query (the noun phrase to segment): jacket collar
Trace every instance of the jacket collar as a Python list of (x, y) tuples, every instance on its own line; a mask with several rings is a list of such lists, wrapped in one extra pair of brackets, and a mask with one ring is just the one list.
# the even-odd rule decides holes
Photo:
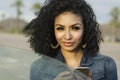
[[(91, 58), (92, 57), (89, 57), (85, 51), (84, 52), (83, 50), (84, 54), (81, 61), (80, 66), (81, 67), (88, 67), (93, 64), (93, 62)], [(65, 60), (62, 54), (61, 50), (60, 49), (56, 57), (56, 59), (57, 59), (65, 63)]]

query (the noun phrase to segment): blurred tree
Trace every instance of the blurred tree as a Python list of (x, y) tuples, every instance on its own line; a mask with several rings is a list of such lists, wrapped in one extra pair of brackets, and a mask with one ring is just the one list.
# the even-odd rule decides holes
[(5, 18), (5, 14), (3, 12), (1, 15), (2, 20), (6, 19)]
[(120, 28), (120, 23), (119, 19), (120, 11), (118, 7), (116, 6), (117, 7), (113, 7), (110, 12), (110, 16), (112, 17), (110, 23), (111, 28), (112, 26), (112, 33), (113, 33), (112, 37), (112, 41), (115, 41), (116, 35), (116, 31), (119, 26)]
[(3, 29), (3, 26), (1, 25), (3, 20), (5, 19), (5, 14), (3, 12), (1, 15), (0, 26), (0, 31), (4, 30)]
[(17, 17), (16, 15), (17, 23), (18, 28), (19, 26), (19, 22), (21, 14), (22, 16), (22, 11), (20, 9), (23, 5), (22, 0), (17, 0), (11, 5), (14, 7), (16, 7), (16, 13)]
[(38, 2), (37, 2), (33, 4), (32, 9), (33, 11), (34, 9), (35, 15), (37, 15), (40, 8), (41, 8), (41, 4)]
[(3, 12), (1, 15), (0, 13), (1, 20), (0, 21), (0, 25), (2, 20), (4, 20), (5, 16), (5, 14)]
[(23, 6), (23, 4), (21, 0), (17, 0), (11, 5), (14, 7), (16, 7), (17, 18), (19, 19), (19, 18), (22, 13), (23, 12), (19, 9)]

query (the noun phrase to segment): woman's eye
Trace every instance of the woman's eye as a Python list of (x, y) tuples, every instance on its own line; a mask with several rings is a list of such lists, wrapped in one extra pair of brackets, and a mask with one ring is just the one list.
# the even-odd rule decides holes
[(75, 26), (71, 28), (74, 30), (79, 30), (80, 28), (81, 27)]
[(62, 27), (57, 27), (56, 30), (64, 30), (64, 28)]

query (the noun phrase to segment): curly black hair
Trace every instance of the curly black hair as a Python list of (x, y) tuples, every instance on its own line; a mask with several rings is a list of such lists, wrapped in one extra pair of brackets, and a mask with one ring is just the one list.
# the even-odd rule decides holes
[(47, 0), (41, 8), (37, 17), (30, 22), (25, 28), (24, 31), (28, 34), (29, 38), (29, 40), (30, 44), (34, 51), (38, 53), (39, 54), (43, 54), (51, 57), (55, 57), (56, 56), (59, 49), (60, 48), (54, 49), (52, 49), (50, 45), (51, 43), (55, 45), (57, 42), (55, 38), (54, 31), (54, 21), (55, 17), (64, 12), (68, 11), (78, 15), (82, 17), (82, 21), (84, 25), (84, 32), (82, 41), (78, 48), (81, 48), (81, 45), (82, 44), (86, 44), (86, 47), (81, 49), (83, 49), (85, 50), (87, 54), (91, 55), (96, 54), (99, 52), (99, 45), (102, 40), (101, 32), (99, 26), (98, 22), (96, 21), (96, 17), (93, 11), (93, 10), (89, 4), (84, 0)]

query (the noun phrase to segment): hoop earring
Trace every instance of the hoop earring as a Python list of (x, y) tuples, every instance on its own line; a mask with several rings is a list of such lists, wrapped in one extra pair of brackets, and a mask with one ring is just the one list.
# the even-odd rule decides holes
[(83, 43), (82, 48), (86, 48), (86, 44), (84, 44)]
[(51, 42), (50, 46), (54, 49), (58, 48), (59, 46), (58, 42), (57, 45), (54, 46)]

